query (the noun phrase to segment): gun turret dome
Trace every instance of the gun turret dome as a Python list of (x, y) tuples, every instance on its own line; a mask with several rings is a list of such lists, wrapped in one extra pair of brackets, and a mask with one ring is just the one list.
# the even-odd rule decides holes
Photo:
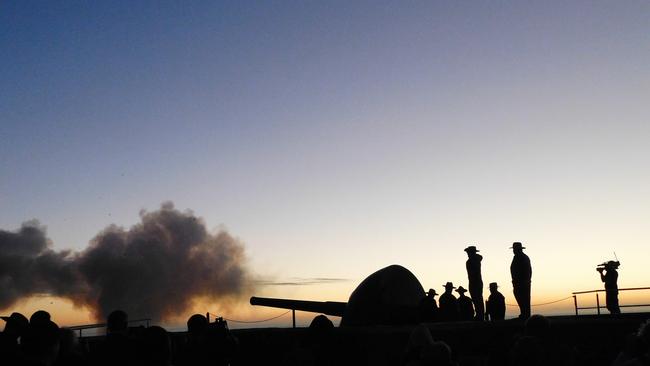
[(269, 298), (251, 297), (250, 301), (251, 305), (257, 305), (296, 310), (322, 313), (342, 317), (340, 326), (392, 325), (418, 323), (418, 309), (420, 302), (425, 295), (424, 289), (416, 277), (407, 269), (398, 265), (391, 265), (375, 272), (362, 281), (350, 296), (348, 302), (324, 301), (326, 302)]
[(346, 309), (341, 321), (341, 326), (352, 326), (385, 324), (383, 325), (413, 323), (417, 322), (417, 308), (425, 293), (423, 288), (418, 279), (407, 269), (399, 265), (391, 265), (375, 272), (366, 278), (353, 292), (349, 298)]

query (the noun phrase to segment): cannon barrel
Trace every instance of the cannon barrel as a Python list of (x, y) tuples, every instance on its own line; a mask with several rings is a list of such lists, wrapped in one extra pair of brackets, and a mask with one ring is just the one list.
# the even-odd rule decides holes
[(343, 302), (325, 301), (326, 302), (298, 300), (285, 299), (271, 298), (255, 297), (251, 297), (250, 302), (251, 305), (257, 305), (270, 307), (312, 312), (341, 317), (344, 315), (347, 303)]

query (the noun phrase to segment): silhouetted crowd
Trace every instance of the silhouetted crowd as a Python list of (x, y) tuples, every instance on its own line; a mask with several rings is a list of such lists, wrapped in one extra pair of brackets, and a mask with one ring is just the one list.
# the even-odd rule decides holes
[[(452, 282), (447, 282), (444, 286), (445, 291), (440, 295), (439, 304), (434, 297), (438, 295), (434, 289), (430, 289), (422, 300), (420, 306), (420, 320), (425, 322), (446, 321), (468, 321), (472, 320), (481, 321), (485, 320), (492, 321), (503, 320), (505, 316), (505, 298), (498, 290), (498, 285), (495, 281), (489, 284), (490, 295), (485, 303), (483, 299), (483, 283), (481, 269), (482, 256), (478, 254), (479, 250), (474, 246), (469, 246), (463, 250), (469, 255), (466, 264), (470, 297), (465, 296), (468, 290), (460, 286), (456, 289)], [(530, 292), (532, 271), (529, 257), (522, 250), (526, 248), (519, 242), (515, 242), (512, 246), (514, 256), (510, 267), (514, 294), (520, 309), (519, 318), (524, 320), (531, 316)], [(453, 295), (454, 290), (458, 293), (458, 298)]]
[[(108, 315), (106, 337), (95, 337), (93, 342), (79, 342), (73, 330), (58, 327), (46, 311), (37, 311), (28, 319), (17, 312), (2, 318), (7, 323), (0, 337), (0, 364), (10, 366), (113, 365), (226, 365), (259, 364), (241, 357), (244, 352), (261, 352), (254, 360), (265, 360), (269, 349), (254, 342), (243, 347), (220, 318), (211, 323), (204, 315), (192, 315), (187, 322), (187, 333), (176, 335), (173, 343), (168, 332), (159, 326), (129, 327), (127, 313), (117, 310)], [(373, 354), (382, 354), (376, 349), (364, 343), (373, 344), (366, 338), (379, 334), (335, 332), (334, 324), (322, 314), (314, 318), (309, 327), (290, 343), (286, 338), (275, 344), (273, 351), (285, 355), (263, 364), (298, 365), (378, 365), (428, 366), (501, 365), (521, 366), (554, 365), (589, 365), (594, 360), (582, 359), (575, 345), (566, 344), (558, 338), (558, 333), (552, 329), (548, 319), (540, 315), (533, 315), (524, 322), (522, 330), (513, 336), (491, 340), (495, 343), (484, 347), (479, 357), (462, 353), (468, 351), (468, 342), (451, 337), (452, 343), (434, 339), (425, 322), (414, 327), (406, 344), (402, 346), (399, 340), (384, 336), (385, 347), (403, 349), (399, 359), (373, 359)], [(637, 332), (629, 337), (615, 359), (611, 358), (595, 364), (617, 366), (650, 365), (650, 320), (643, 323)]]
[(228, 365), (237, 351), (238, 341), (230, 332), (225, 321), (219, 318), (211, 324), (203, 315), (193, 315), (187, 322), (188, 330), (185, 339), (172, 347), (170, 336), (166, 330), (158, 326), (142, 327), (129, 327), (128, 315), (123, 311), (117, 310), (109, 314), (106, 325), (106, 336), (99, 341), (81, 345), (74, 331), (66, 328), (61, 328), (50, 319), (50, 314), (42, 310), (34, 313), (29, 320), (21, 314), (15, 312), (8, 317), (2, 317), (6, 322), (5, 329), (0, 335), (0, 365), (34, 366), (95, 365), (105, 366), (126, 365), (164, 366), (171, 365)]

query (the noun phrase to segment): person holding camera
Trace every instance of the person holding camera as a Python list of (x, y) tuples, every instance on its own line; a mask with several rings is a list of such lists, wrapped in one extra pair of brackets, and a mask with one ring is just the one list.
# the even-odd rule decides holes
[(618, 298), (618, 288), (617, 284), (618, 274), (617, 269), (620, 264), (618, 261), (608, 261), (598, 266), (596, 270), (600, 273), (601, 281), (605, 283), (606, 297), (606, 307), (611, 314), (620, 314), (620, 310)]

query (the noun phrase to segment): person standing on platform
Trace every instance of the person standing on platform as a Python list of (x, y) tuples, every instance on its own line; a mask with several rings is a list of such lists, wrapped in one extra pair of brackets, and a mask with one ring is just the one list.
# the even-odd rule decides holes
[(498, 291), (498, 286), (496, 282), (494, 282), (489, 284), (490, 294), (487, 301), (486, 312), (486, 316), (490, 318), (485, 320), (493, 321), (500, 320), (504, 320), (506, 307), (505, 303), (505, 299), (503, 295)]
[(474, 308), (472, 300), (464, 294), (468, 291), (461, 286), (455, 291), (459, 293), (458, 302), (459, 316), (459, 320), (468, 321), (474, 320)]
[(447, 282), (444, 286), (446, 291), (440, 296), (439, 301), (439, 317), (441, 321), (456, 321), (458, 318), (458, 303), (456, 298), (452, 292), (455, 288), (451, 282)]
[[(606, 297), (606, 306), (611, 314), (620, 314), (620, 310), (618, 298), (618, 288), (617, 284), (618, 274), (617, 270), (620, 264), (618, 261), (608, 261), (597, 267), (597, 271), (600, 273), (601, 281), (605, 283)], [(604, 270), (606, 274), (602, 274)]]
[(532, 269), (529, 257), (523, 253), (523, 249), (525, 249), (520, 242), (514, 242), (512, 246), (514, 256), (510, 268), (513, 286), (513, 292), (520, 309), (520, 313), (519, 318), (524, 320), (530, 318), (531, 308), (530, 302), (531, 294), (531, 285)]
[(468, 284), (470, 296), (474, 306), (473, 306), (476, 312), (475, 320), (482, 321), (484, 317), (483, 282), (482, 283), (481, 266), (482, 256), (478, 254), (479, 250), (477, 250), (476, 246), (469, 246), (463, 250), (468, 254), (468, 259), (466, 262), (466, 266), (468, 277)]
[(420, 322), (433, 322), (437, 320), (438, 312), (438, 306), (434, 296), (438, 295), (434, 289), (429, 289), (427, 294), (421, 301), (419, 306)]

